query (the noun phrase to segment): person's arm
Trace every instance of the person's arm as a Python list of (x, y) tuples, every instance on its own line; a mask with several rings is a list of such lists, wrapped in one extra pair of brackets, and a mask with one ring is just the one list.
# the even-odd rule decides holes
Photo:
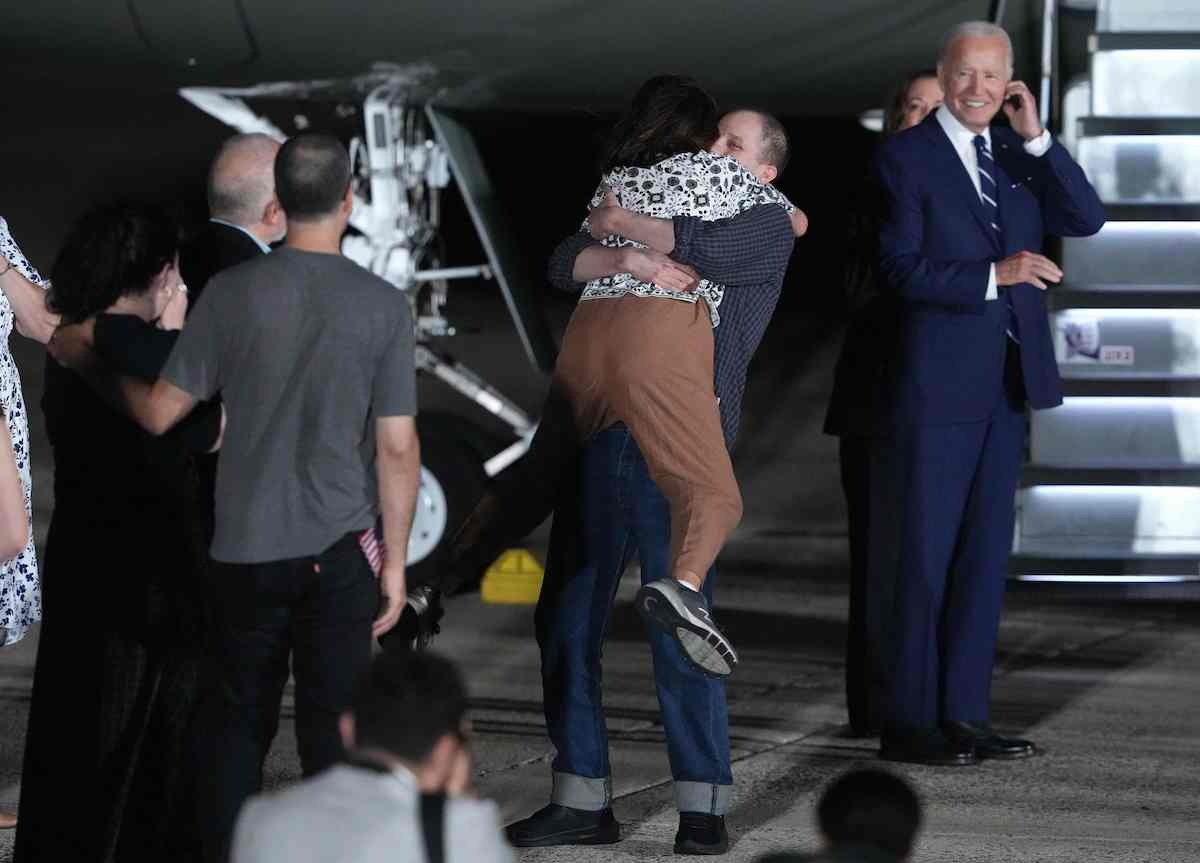
[(729, 286), (739, 286), (771, 283), (788, 264), (794, 244), (794, 235), (789, 214), (776, 204), (760, 204), (732, 217), (711, 222), (684, 216), (674, 218), (675, 249), (671, 258), (690, 264), (708, 280)]
[(100, 361), (93, 349), (93, 335), (94, 319), (78, 324), (59, 326), (48, 344), (49, 351), (56, 361), (80, 375), (104, 399), (127, 414), (146, 430), (154, 435), (163, 435), (193, 410), (198, 400), (192, 395), (161, 377), (152, 382), (122, 375), (114, 375)]
[(8, 561), (20, 554), (29, 542), (30, 522), (25, 506), (24, 492), (5, 415), (0, 411), (0, 561)]
[(406, 598), (406, 551), (413, 517), (420, 470), (420, 449), (414, 417), (410, 416), (386, 416), (376, 419), (376, 466), (384, 539), (390, 550), (385, 555), (380, 577), (383, 606), (373, 625), (372, 632), (376, 638), (390, 630), (399, 620)]
[(580, 231), (558, 243), (548, 265), (547, 276), (552, 285), (561, 290), (578, 293), (583, 290), (586, 282), (622, 273), (630, 273), (639, 281), (656, 284), (665, 289), (677, 291), (693, 291), (699, 282), (699, 276), (694, 269), (654, 250), (631, 247), (607, 247), (595, 240), (586, 232)]
[(1062, 145), (1051, 137), (1041, 125), (1036, 101), (1026, 85), (1020, 81), (1010, 81), (1005, 96), (1019, 98), (1021, 107), (1015, 108), (1006, 100), (1004, 108), (1014, 131), (1023, 141), (1021, 163), (1025, 173), (1014, 176), (1014, 180), (1026, 179), (1041, 205), (1045, 233), (1057, 236), (1090, 236), (1102, 229), (1106, 218), (1103, 204), (1081, 168)]
[(0, 287), (12, 307), (16, 329), (21, 335), (43, 344), (47, 343), (59, 322), (59, 317), (46, 307), (46, 291), (38, 284), (26, 277), (19, 268), (18, 262), (2, 258), (0, 262)]

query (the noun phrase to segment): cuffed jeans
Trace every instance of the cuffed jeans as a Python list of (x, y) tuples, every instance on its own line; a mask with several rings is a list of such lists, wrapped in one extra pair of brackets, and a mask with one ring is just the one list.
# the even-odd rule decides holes
[[(607, 732), (601, 703), (601, 656), (610, 611), (623, 570), (635, 553), (640, 561), (642, 583), (670, 576), (671, 527), (668, 503), (650, 477), (645, 460), (627, 428), (619, 423), (593, 436), (580, 454), (577, 491), (568, 477), (559, 500), (546, 575), (536, 613), (536, 633), (541, 650), (545, 713), (549, 735), (555, 746), (553, 802), (578, 809), (599, 810), (611, 804), (611, 777)], [(670, 635), (648, 628), (658, 697), (679, 811), (724, 814), (729, 807), (732, 789), (725, 685), (690, 667)], [(710, 571), (702, 589), (711, 603), (715, 571)]]
[(200, 759), (197, 807), (206, 860), (223, 860), (241, 804), (261, 788), (263, 763), (278, 726), (282, 696), (291, 664), (295, 679), (295, 727), (303, 775), (309, 776), (339, 761), (343, 755), (337, 717), (350, 706), (353, 690), (371, 662), (371, 625), (379, 606), (379, 585), (358, 544), (357, 535), (351, 532), (317, 556), (253, 564), (232, 564), (213, 561), (210, 570), (210, 645), (206, 683), (197, 729), (197, 753)]

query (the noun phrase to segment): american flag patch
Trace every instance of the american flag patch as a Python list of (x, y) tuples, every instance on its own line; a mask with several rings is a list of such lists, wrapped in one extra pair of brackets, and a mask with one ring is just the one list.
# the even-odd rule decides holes
[(382, 521), (378, 520), (375, 525), (359, 534), (359, 545), (368, 563), (377, 578), (380, 574), (386, 557), (386, 546), (383, 539)]

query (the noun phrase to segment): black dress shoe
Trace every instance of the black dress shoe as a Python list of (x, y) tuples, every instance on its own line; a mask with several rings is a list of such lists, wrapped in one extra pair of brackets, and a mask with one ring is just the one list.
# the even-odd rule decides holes
[(947, 721), (942, 723), (942, 730), (948, 738), (973, 745), (978, 759), (1020, 759), (1033, 756), (1036, 752), (1034, 744), (1027, 740), (999, 735), (986, 723), (979, 723), (960, 721)]
[(428, 586), (420, 586), (410, 590), (400, 618), (393, 628), (378, 637), (379, 646), (387, 653), (404, 653), (425, 651), (440, 632), (440, 620), (445, 615), (440, 591)]
[(884, 760), (936, 766), (967, 766), (977, 764), (978, 758), (971, 743), (949, 738), (938, 731), (934, 730), (921, 733), (901, 735), (884, 735), (881, 742), (880, 758)]
[(516, 847), (536, 847), (566, 845), (599, 845), (616, 843), (620, 837), (620, 827), (610, 808), (597, 811), (582, 810), (551, 803), (527, 818), (509, 825), (505, 832), (510, 843)]
[(704, 813), (680, 812), (679, 826), (674, 843), (674, 853), (682, 855), (718, 855), (728, 851), (729, 842), (723, 816)]

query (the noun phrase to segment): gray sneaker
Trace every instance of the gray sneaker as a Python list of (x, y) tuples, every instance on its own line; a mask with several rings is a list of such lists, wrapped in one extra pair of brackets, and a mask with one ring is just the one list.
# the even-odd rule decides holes
[(703, 594), (682, 585), (675, 578), (668, 577), (649, 582), (640, 588), (635, 599), (635, 607), (645, 622), (665, 631), (674, 638), (685, 656), (692, 665), (708, 676), (720, 678), (729, 676), (738, 661), (737, 655), (729, 641), (717, 627), (712, 617)]

